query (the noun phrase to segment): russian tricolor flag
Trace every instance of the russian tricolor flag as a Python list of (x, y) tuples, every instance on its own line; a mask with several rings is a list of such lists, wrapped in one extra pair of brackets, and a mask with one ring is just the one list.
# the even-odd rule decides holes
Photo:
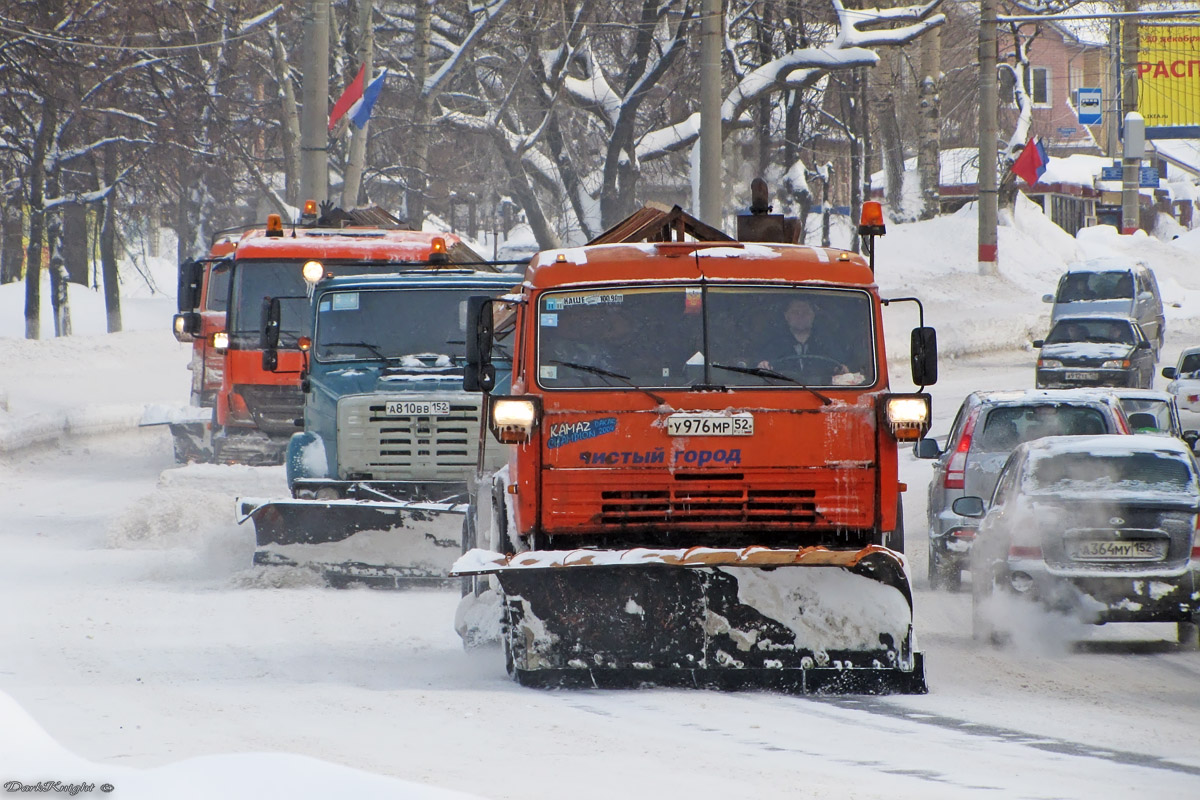
[(386, 69), (364, 89), (365, 63), (335, 103), (330, 115), (328, 129), (332, 131), (337, 122), (344, 116), (348, 114), (352, 123), (361, 130), (365, 126), (370, 117), (387, 74)]

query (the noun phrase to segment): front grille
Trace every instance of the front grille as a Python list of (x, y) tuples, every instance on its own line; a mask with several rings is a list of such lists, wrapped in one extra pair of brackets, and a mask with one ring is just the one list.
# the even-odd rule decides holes
[(745, 523), (750, 525), (767, 523), (816, 524), (819, 520), (816, 503), (816, 491), (809, 489), (793, 489), (759, 490), (739, 488), (727, 489), (681, 489), (650, 491), (601, 491), (601, 525), (679, 524), (688, 525), (700, 523)]
[(287, 435), (302, 429), (304, 396), (298, 386), (262, 385), (237, 385), (234, 390), (243, 397), (258, 428), (266, 433)]
[[(392, 417), (385, 415), (385, 399), (395, 400), (399, 395), (375, 396), (344, 397), (338, 404), (338, 441), (339, 475), (354, 474), (376, 480), (415, 480), (419, 481), (464, 480), (474, 473), (479, 442), (480, 400), (465, 395), (455, 396), (450, 400), (450, 414), (441, 416)], [(447, 400), (446, 396), (424, 396), (415, 394), (401, 396), (405, 401)]]

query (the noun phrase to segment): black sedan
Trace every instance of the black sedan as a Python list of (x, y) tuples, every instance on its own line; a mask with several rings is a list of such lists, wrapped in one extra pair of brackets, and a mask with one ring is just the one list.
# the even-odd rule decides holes
[(954, 511), (964, 516), (982, 518), (971, 553), (971, 563), (975, 635), (995, 637), (1009, 620), (991, 600), (993, 592), (1003, 591), (1033, 601), (1050, 610), (1071, 614), (1086, 623), (1125, 622), (1176, 622), (1180, 643), (1196, 646), (1200, 604), (1200, 544), (1195, 540), (1200, 491), (1196, 463), (1186, 443), (1172, 437), (1141, 433), (1129, 436), (1048, 437), (1020, 445), (1005, 463), (986, 513), (982, 497), (966, 496), (954, 501)]
[(1036, 371), (1036, 387), (1041, 388), (1061, 388), (1097, 386), (1151, 388), (1155, 366), (1154, 348), (1146, 338), (1138, 324), (1126, 317), (1083, 316), (1059, 319), (1044, 340), (1034, 340), (1033, 346), (1041, 349)]

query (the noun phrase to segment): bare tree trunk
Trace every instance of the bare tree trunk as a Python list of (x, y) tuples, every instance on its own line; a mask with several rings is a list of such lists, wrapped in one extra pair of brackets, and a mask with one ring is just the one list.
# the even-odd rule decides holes
[(275, 81), (281, 92), (281, 137), (284, 156), (285, 190), (285, 199), (292, 206), (299, 206), (299, 185), (301, 169), (300, 130), (300, 122), (294, 87), (290, 74), (290, 65), (277, 26), (272, 23), (271, 34)]
[(25, 315), (27, 339), (40, 339), (40, 284), (43, 243), (45, 232), (45, 168), (50, 139), (57, 124), (57, 105), (52, 95), (48, 95), (42, 108), (42, 116), (35, 141), (33, 156), (27, 177), (29, 188), (29, 241), (26, 272)]
[[(54, 331), (56, 337), (71, 335), (68, 288), (69, 281), (64, 259), (63, 238), (63, 216), (61, 205), (46, 213), (46, 235), (49, 254), (49, 270)], [(51, 196), (59, 196), (62, 190), (57, 171), (48, 174), (47, 187)]]
[[(879, 127), (881, 145), (880, 149), (887, 182), (887, 203), (894, 216), (902, 211), (904, 192), (904, 148), (895, 105), (895, 92), (887, 91), (877, 95), (875, 100), (876, 120)], [(866, 189), (870, 189), (868, 176)]]
[(421, 230), (426, 213), (425, 196), (427, 180), (429, 141), (429, 102), (424, 93), (429, 71), (431, 30), (431, 13), (430, 0), (417, 0), (414, 36), (413, 78), (417, 93), (411, 114), (412, 136), (411, 159), (408, 171), (409, 176), (406, 197), (407, 216), (409, 224), (415, 230)]
[(20, 280), (24, 266), (23, 217), (24, 202), (19, 193), (15, 188), (0, 195), (0, 250), (0, 284), (6, 284)]
[(853, 223), (858, 219), (864, 196), (864, 188), (869, 182), (866, 163), (867, 159), (868, 115), (865, 100), (867, 96), (867, 77), (865, 68), (856, 68), (851, 71), (849, 96), (850, 100), (849, 126), (851, 155), (850, 162), (850, 209), (852, 234), (849, 249), (858, 252), (861, 246), (857, 226)]
[[(361, 194), (362, 177), (365, 166), (367, 144), (370, 124), (368, 120), (362, 129), (352, 127), (351, 142), (343, 182), (342, 208), (357, 208)], [(358, 26), (359, 42), (357, 54), (361, 64), (365, 65), (365, 78), (368, 83), (373, 73), (374, 32), (372, 22), (373, 0), (358, 0), (359, 6)]]
[(88, 258), (89, 234), (87, 220), (87, 205), (76, 202), (63, 205), (62, 222), (62, 245), (64, 264), (69, 282), (88, 286)]
[(922, 209), (918, 217), (923, 220), (931, 219), (940, 213), (940, 109), (941, 71), (941, 30), (936, 28), (924, 34), (921, 45), (921, 72), (919, 94), (920, 120), (920, 132), (918, 152), (918, 167), (922, 188)]
[[(107, 324), (108, 333), (121, 332), (122, 326), (118, 270), (116, 248), (116, 223), (118, 196), (117, 189), (113, 187), (102, 202), (103, 216), (99, 235), (100, 257), (103, 281)], [(117, 175), (117, 155), (111, 150), (104, 154), (104, 184), (112, 187)], [(157, 240), (157, 226), (154, 226), (154, 236)]]

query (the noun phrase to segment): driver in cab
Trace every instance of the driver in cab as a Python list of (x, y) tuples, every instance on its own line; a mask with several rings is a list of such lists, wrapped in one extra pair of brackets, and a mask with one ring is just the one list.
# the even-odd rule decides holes
[(789, 301), (784, 309), (783, 318), (789, 333), (778, 350), (758, 363), (758, 367), (790, 375), (802, 375), (813, 381), (826, 382), (836, 385), (853, 385), (863, 382), (864, 375), (852, 372), (841, 353), (841, 348), (827, 320), (819, 317), (816, 303), (812, 298), (798, 297)]

